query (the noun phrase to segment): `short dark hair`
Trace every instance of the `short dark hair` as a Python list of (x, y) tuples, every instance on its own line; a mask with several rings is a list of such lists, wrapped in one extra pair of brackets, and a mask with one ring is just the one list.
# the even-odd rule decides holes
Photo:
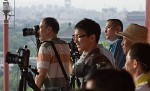
[(43, 19), (43, 22), (45, 22), (45, 26), (48, 27), (52, 27), (53, 31), (56, 33), (58, 33), (59, 29), (59, 25), (58, 21), (54, 18), (50, 17), (47, 17)]
[(83, 29), (83, 32), (84, 30), (87, 35), (95, 34), (96, 36), (96, 42), (98, 43), (100, 37), (101, 31), (100, 25), (94, 21), (90, 19), (84, 18), (84, 19), (80, 21), (75, 25), (75, 29)]
[(121, 27), (121, 31), (123, 31), (123, 24), (121, 20), (119, 19), (108, 19), (107, 22), (109, 21), (114, 22), (112, 23), (116, 25), (114, 26), (120, 26)]
[(96, 90), (103, 89), (105, 90), (103, 91), (107, 90), (105, 91), (134, 91), (135, 89), (135, 87), (134, 82), (132, 77), (127, 71), (123, 70), (119, 70), (112, 68), (108, 68), (110, 69), (100, 69), (92, 71), (87, 75), (86, 79), (90, 81), (90, 79), (93, 83), (93, 86), (95, 86), (91, 89), (98, 89)]
[(135, 59), (138, 60), (141, 66), (141, 68), (143, 71), (150, 72), (150, 45), (147, 43), (136, 43), (132, 45), (130, 49), (129, 54), (131, 59)]

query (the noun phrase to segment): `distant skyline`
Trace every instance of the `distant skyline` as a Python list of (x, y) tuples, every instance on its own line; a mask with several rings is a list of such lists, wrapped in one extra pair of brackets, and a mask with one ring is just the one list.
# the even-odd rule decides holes
[[(135, 11), (144, 10), (145, 12), (146, 0), (71, 0), (71, 6), (77, 8), (88, 9), (92, 10), (101, 11), (101, 9), (106, 8), (117, 8), (118, 11), (120, 11), (124, 9), (125, 9), (129, 11)], [(61, 6), (64, 6), (64, 1), (66, 0), (7, 0), (9, 1), (11, 6), (15, 5), (14, 4), (13, 1), (17, 2), (15, 4), (16, 7), (24, 6), (28, 6), (41, 4), (44, 5), (49, 4)], [(0, 1), (1, 2), (3, 2), (3, 0)]]

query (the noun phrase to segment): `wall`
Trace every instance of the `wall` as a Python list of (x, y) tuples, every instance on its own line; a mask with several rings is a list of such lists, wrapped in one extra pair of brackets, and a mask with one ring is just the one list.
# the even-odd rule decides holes
[(150, 0), (146, 0), (146, 26), (148, 29), (148, 41), (150, 44)]

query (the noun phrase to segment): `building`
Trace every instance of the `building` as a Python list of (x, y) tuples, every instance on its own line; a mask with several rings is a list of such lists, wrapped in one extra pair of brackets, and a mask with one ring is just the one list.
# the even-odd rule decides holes
[(145, 26), (146, 16), (144, 11), (135, 11), (131, 12), (127, 12), (126, 22), (129, 24), (132, 23), (137, 23), (137, 24)]

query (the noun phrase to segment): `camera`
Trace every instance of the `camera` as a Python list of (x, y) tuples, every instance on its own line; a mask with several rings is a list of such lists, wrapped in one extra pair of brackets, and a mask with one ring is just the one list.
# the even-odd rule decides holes
[(25, 28), (22, 30), (23, 34), (23, 36), (28, 36), (35, 35), (36, 41), (37, 50), (39, 50), (39, 48), (41, 44), (40, 42), (38, 30), (39, 30), (39, 25), (36, 25), (32, 28)]
[(34, 91), (41, 91), (37, 86), (35, 83), (35, 81), (34, 81), (32, 73), (29, 71), (27, 70), (29, 69), (37, 75), (39, 74), (36, 69), (31, 68), (31, 64), (30, 66), (29, 63), (30, 52), (27, 48), (27, 46), (26, 44), (24, 48), (19, 48), (17, 52), (17, 54), (12, 54), (14, 53), (7, 52), (5, 62), (14, 64), (18, 64), (19, 67), (21, 72), (21, 75), (19, 84), (18, 91), (26, 91), (26, 86), (27, 88), (26, 84), (27, 86), (27, 82), (28, 80), (28, 84), (33, 90)]
[(20, 64), (24, 67), (27, 67), (29, 63), (29, 60), (30, 52), (27, 48), (27, 46), (23, 47), (25, 48), (19, 48), (17, 52), (17, 54), (14, 54), (10, 52), (7, 52), (5, 62), (7, 62), (9, 65), (9, 63), (16, 64)]
[(76, 59), (79, 59), (81, 55), (81, 54), (78, 50), (76, 45), (73, 40), (72, 38), (72, 40), (69, 44), (70, 49), (71, 57), (72, 58), (74, 63), (78, 60)]
[(36, 25), (32, 28), (24, 28), (23, 31), (23, 36), (27, 36), (36, 35), (34, 36), (39, 37), (39, 32), (38, 34), (39, 26), (40, 25)]

